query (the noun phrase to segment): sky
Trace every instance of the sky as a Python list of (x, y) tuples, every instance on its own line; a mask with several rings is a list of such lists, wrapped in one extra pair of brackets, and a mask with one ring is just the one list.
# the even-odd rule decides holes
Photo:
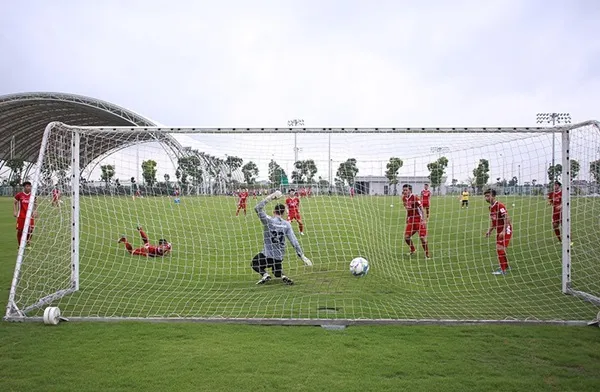
[[(59, 91), (85, 95), (115, 103), (167, 126), (286, 127), (288, 119), (303, 119), (308, 127), (416, 127), (535, 126), (537, 112), (569, 112), (574, 122), (600, 118), (598, 102), (600, 87), (600, 44), (597, 23), (600, 18), (600, 2), (593, 0), (538, 0), (374, 1), (127, 1), (109, 0), (98, 2), (36, 0), (3, 4), (0, 16), (0, 95), (28, 91)], [(493, 178), (520, 164), (524, 182), (544, 175), (544, 165), (551, 160), (551, 140), (547, 135), (514, 142), (515, 135), (504, 135), (497, 139), (471, 134), (427, 138), (401, 137), (333, 137), (332, 145), (333, 166), (353, 155), (362, 157), (361, 174), (380, 175), (381, 163), (395, 155), (407, 160), (400, 174), (425, 173), (431, 147), (443, 144), (453, 151), (454, 177), (465, 178), (485, 151), (491, 157)], [(289, 167), (293, 161), (293, 136), (237, 135), (226, 140), (208, 136), (183, 136), (180, 142), (219, 155), (238, 155), (259, 161), (263, 176), (267, 160), (276, 158)], [(299, 159), (312, 158), (322, 162), (318, 172), (327, 178), (328, 136), (298, 135)], [(123, 166), (132, 165), (130, 152), (112, 157)], [(141, 152), (143, 160), (154, 148), (148, 147)], [(582, 161), (593, 159), (594, 148), (588, 154)], [(583, 144), (598, 143), (600, 136)]]

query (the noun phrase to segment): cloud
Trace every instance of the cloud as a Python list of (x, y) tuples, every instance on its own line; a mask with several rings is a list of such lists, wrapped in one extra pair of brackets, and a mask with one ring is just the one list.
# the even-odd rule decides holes
[[(521, 1), (515, 0), (432, 2), (396, 1), (232, 1), (167, 2), (163, 1), (107, 1), (91, 3), (65, 0), (51, 3), (42, 1), (8, 2), (0, 16), (0, 52), (7, 61), (0, 62), (0, 94), (22, 91), (64, 91), (87, 95), (113, 102), (166, 124), (206, 126), (285, 126), (289, 118), (303, 118), (308, 126), (476, 126), (535, 125), (535, 113), (542, 111), (570, 111), (575, 122), (599, 117), (596, 97), (600, 87), (600, 41), (596, 39), (596, 21), (600, 19), (600, 3), (593, 1)], [(414, 146), (402, 146), (390, 152), (381, 141), (372, 157), (387, 155), (411, 156)], [(447, 139), (459, 148), (464, 141)], [(349, 146), (348, 154), (362, 146)], [(201, 139), (208, 144), (217, 139)]]

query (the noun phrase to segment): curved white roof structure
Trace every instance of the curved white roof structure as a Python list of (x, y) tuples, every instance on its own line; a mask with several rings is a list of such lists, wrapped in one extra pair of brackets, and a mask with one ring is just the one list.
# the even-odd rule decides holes
[[(51, 122), (56, 121), (75, 126), (158, 126), (159, 124), (132, 111), (108, 102), (93, 98), (74, 94), (47, 92), (32, 92), (0, 96), (0, 162), (0, 168), (11, 156), (11, 150), (15, 156), (29, 163), (34, 163), (37, 159), (45, 127)], [(99, 157), (107, 155), (114, 151), (127, 147), (123, 145), (116, 138), (114, 143), (104, 143), (84, 149), (94, 155), (80, 157), (82, 167)], [(179, 144), (176, 140), (168, 135), (163, 134), (164, 140), (173, 147), (178, 148)], [(148, 141), (156, 141), (156, 137), (147, 133)], [(140, 136), (136, 142), (144, 142), (144, 136)]]

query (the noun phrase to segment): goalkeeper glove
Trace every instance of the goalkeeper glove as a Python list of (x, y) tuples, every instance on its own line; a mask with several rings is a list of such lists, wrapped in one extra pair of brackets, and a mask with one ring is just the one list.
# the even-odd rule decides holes
[(281, 190), (280, 192), (279, 190), (272, 193), (273, 194), (268, 195), (266, 199), (269, 201), (277, 199), (282, 196)]
[(301, 258), (305, 265), (308, 266), (312, 266), (313, 264), (311, 260), (306, 257), (307, 256), (302, 255)]

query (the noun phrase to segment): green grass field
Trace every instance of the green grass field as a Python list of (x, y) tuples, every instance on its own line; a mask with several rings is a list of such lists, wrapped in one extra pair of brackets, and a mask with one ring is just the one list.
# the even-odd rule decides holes
[[(261, 247), (260, 223), (253, 213), (235, 219), (233, 198), (185, 198), (178, 207), (168, 198), (123, 199), (82, 198), (81, 290), (57, 303), (67, 316), (140, 317), (319, 317), (323, 318), (552, 319), (590, 320), (599, 308), (560, 292), (560, 248), (551, 235), (549, 212), (542, 199), (507, 198), (516, 233), (508, 254), (514, 270), (505, 278), (490, 275), (495, 263), (494, 242), (482, 237), (489, 221), (483, 200), (473, 199), (469, 211), (459, 209), (455, 199), (438, 198), (429, 227), (433, 259), (426, 261), (421, 255), (410, 258), (402, 238), (404, 211), (389, 198), (316, 198), (304, 201), (302, 211), (309, 234), (299, 239), (316, 266), (307, 269), (292, 253), (284, 267), (297, 284), (288, 288), (276, 281), (262, 288), (254, 284), (258, 277), (249, 267), (249, 260)], [(311, 327), (277, 327), (212, 324), (94, 323), (65, 323), (53, 328), (36, 323), (0, 323), (0, 391), (69, 390), (292, 390), (303, 391), (346, 390), (492, 390), (596, 390), (600, 382), (600, 342), (597, 328), (542, 326), (354, 326), (340, 332)], [(25, 304), (69, 284), (69, 223), (67, 207), (59, 213), (41, 205), (34, 246), (25, 259), (21, 299)], [(573, 285), (592, 292), (598, 288), (598, 202), (588, 199), (574, 201)], [(153, 240), (163, 235), (176, 246), (171, 258), (149, 260), (131, 257), (115, 242), (121, 233), (134, 236), (136, 223), (143, 224)], [(16, 254), (10, 199), (1, 199), (0, 280), (6, 301)], [(353, 278), (346, 269), (350, 259), (360, 254), (371, 260), (372, 270), (366, 278)]]
[[(275, 281), (265, 286), (254, 285), (259, 276), (250, 269), (250, 260), (262, 248), (262, 227), (252, 208), (256, 201), (251, 200), (248, 216), (234, 217), (235, 199), (222, 197), (185, 197), (180, 205), (165, 197), (132, 200), (124, 197), (82, 197), (81, 202), (81, 232), (80, 291), (57, 302), (66, 316), (131, 317), (168, 317), (410, 319), (500, 319), (587, 320), (597, 311), (592, 305), (561, 293), (561, 247), (552, 234), (548, 207), (542, 198), (509, 198), (505, 200), (513, 219), (514, 235), (508, 253), (512, 268), (508, 276), (495, 276), (490, 273), (497, 267), (494, 239), (482, 236), (489, 225), (487, 207), (481, 197), (472, 198), (470, 209), (460, 209), (455, 198), (435, 198), (428, 234), (433, 259), (426, 260), (420, 247), (418, 255), (410, 256), (403, 239), (405, 211), (399, 204), (391, 208), (392, 197), (316, 197), (303, 200), (302, 211), (308, 235), (299, 237), (305, 252), (314, 262), (314, 267), (305, 267), (291, 248), (284, 266), (285, 272), (297, 282), (292, 288)], [(21, 309), (54, 291), (69, 287), (70, 267), (70, 209), (66, 207), (59, 210), (42, 201), (33, 249), (26, 253), (19, 294)], [(583, 199), (586, 208), (574, 208), (574, 283), (596, 294), (598, 289), (596, 256), (600, 247), (592, 235), (581, 230), (589, 227), (589, 211), (599, 212), (594, 200)], [(134, 245), (142, 245), (135, 226), (142, 223), (152, 240), (166, 238), (173, 243), (173, 254), (165, 258), (149, 259), (131, 256), (116, 241), (123, 232)], [(371, 261), (371, 271), (365, 279), (353, 278), (348, 271), (349, 260), (360, 255)], [(578, 211), (586, 211), (586, 216), (577, 217)]]

